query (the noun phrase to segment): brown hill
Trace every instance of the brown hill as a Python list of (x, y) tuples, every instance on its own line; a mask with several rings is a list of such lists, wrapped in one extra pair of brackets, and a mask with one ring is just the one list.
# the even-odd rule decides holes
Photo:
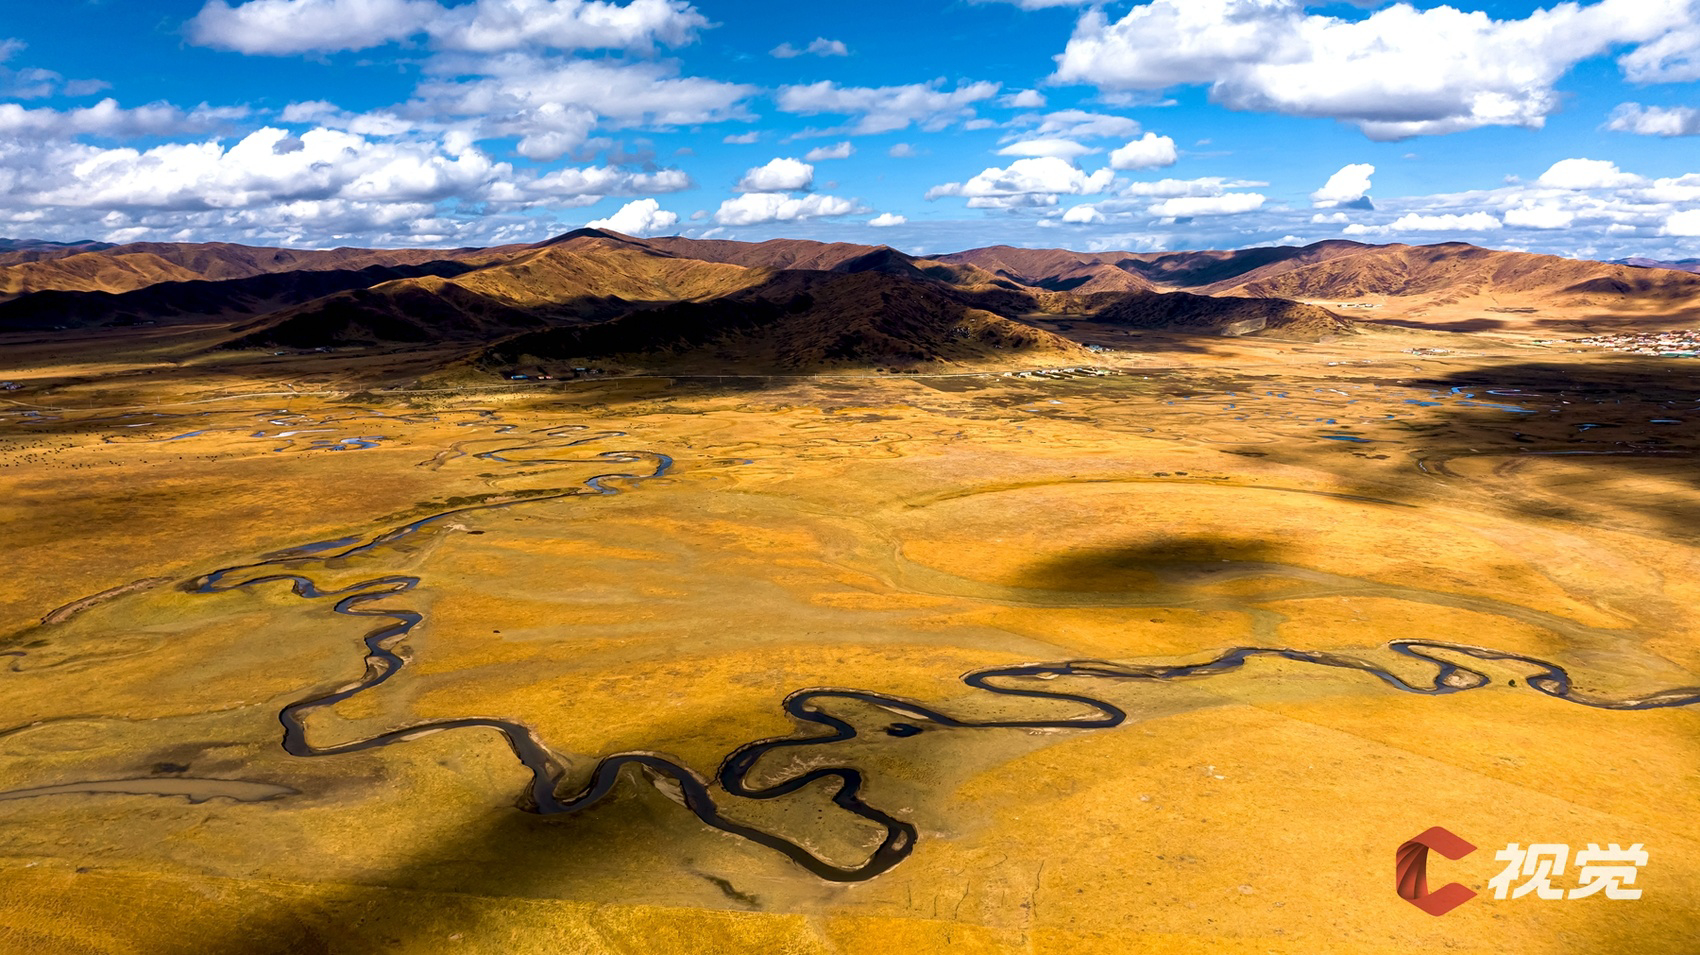
[(1171, 253), (1103, 253), (1090, 255), (1059, 250), (1030, 250), (998, 246), (941, 256), (940, 261), (970, 263), (1034, 287), (1070, 291), (1069, 282), (1107, 266), (1144, 280), (1143, 287), (1272, 297), (1353, 299), (1374, 296), (1410, 297), (1443, 294), (1459, 299), (1496, 292), (1551, 295), (1555, 304), (1592, 304), (1588, 296), (1628, 296), (1683, 301), (1700, 289), (1700, 280), (1677, 274), (1660, 275), (1646, 263), (1608, 263), (1481, 248), (1460, 242), (1424, 246), (1370, 245), (1334, 239), (1302, 247), (1264, 247), (1231, 251), (1195, 251)]
[(436, 261), (460, 261), (477, 264), (498, 260), (514, 253), (515, 248), (436, 250), (368, 250), (364, 249), (300, 250), (262, 248), (223, 243), (137, 243), (0, 265), (0, 300), (46, 290), (126, 292), (162, 282), (241, 279), (268, 273), (329, 270), (358, 270), (374, 266), (415, 266)]
[(265, 314), (344, 291), (362, 289), (400, 278), (459, 275), (473, 267), (459, 262), (430, 262), (414, 266), (372, 266), (357, 270), (304, 270), (217, 281), (162, 282), (123, 293), (53, 290), (34, 292), (0, 303), (0, 330), (13, 330), (180, 323), (232, 319)]
[(879, 272), (913, 278), (926, 278), (958, 285), (1001, 284), (1013, 288), (1017, 286), (974, 266), (912, 256), (890, 247), (782, 239), (753, 243), (724, 240), (703, 240), (675, 237), (640, 239), (605, 230), (582, 229), (554, 239), (543, 245), (591, 239), (604, 239), (681, 258), (775, 270), (797, 270), (847, 272)]
[[(659, 308), (642, 309), (604, 322), (530, 332), (487, 349), (483, 361), (492, 367), (527, 363), (581, 365), (614, 362), (648, 368), (727, 367), (802, 369), (865, 365), (904, 367), (944, 363), (970, 364), (1020, 355), (1026, 360), (1082, 360), (1087, 356), (1076, 343), (1027, 323), (1024, 319), (1064, 314), (1083, 321), (1215, 335), (1268, 334), (1313, 338), (1349, 331), (1352, 323), (1321, 308), (1291, 302), (1133, 291), (1062, 292), (1023, 284), (1010, 276), (1018, 253), (980, 259), (998, 272), (965, 258), (918, 259), (888, 248), (787, 242), (703, 244), (681, 239), (639, 240), (602, 233), (582, 233), (551, 247), (570, 250), (589, 244), (678, 255), (699, 254), (761, 266), (749, 271), (763, 280), (732, 293)], [(782, 268), (774, 264), (801, 261), (830, 267), (826, 269)]]
[(722, 297), (637, 311), (606, 322), (527, 333), (499, 343), (484, 352), (483, 363), (491, 367), (521, 364), (565, 365), (615, 361), (647, 369), (802, 370), (875, 366), (901, 368), (1007, 359), (1076, 361), (1090, 356), (1084, 348), (1057, 335), (973, 306), (939, 284), (876, 272), (841, 273), (785, 269), (759, 285)]
[(85, 240), (66, 243), (43, 240), (0, 238), (0, 266), (4, 266), (64, 257), (85, 252), (93, 252), (111, 248), (113, 244)]
[[(1024, 321), (1052, 313), (1131, 326), (1210, 334), (1276, 333), (1308, 338), (1337, 333), (1350, 324), (1313, 306), (1187, 295), (1170, 299), (1149, 291), (1062, 292), (1031, 287), (969, 263), (918, 259), (887, 247), (795, 242), (739, 243), (636, 239), (600, 230), (582, 230), (514, 253), (502, 261), (458, 274), (424, 275), (348, 290), (276, 312), (235, 328), (224, 348), (318, 347), (385, 342), (485, 342), (522, 331), (528, 335), (489, 350), (486, 363), (501, 364), (521, 357), (592, 363), (618, 360), (647, 367), (712, 364), (786, 369), (983, 362), (1002, 352), (1080, 359), (1086, 354), (1066, 340)], [(796, 268), (797, 261), (830, 268)]]
[(1215, 283), (1201, 290), (1211, 293), (1364, 303), (1380, 310), (1371, 317), (1389, 320), (1420, 319), (1420, 323), (1465, 329), (1477, 327), (1635, 325), (1661, 319), (1680, 323), (1700, 310), (1700, 275), (1533, 254), (1482, 249), (1461, 242), (1417, 247), (1401, 245), (1366, 247), (1316, 262), (1289, 261), (1286, 266)]
[(1005, 246), (995, 246), (938, 257), (941, 262), (979, 268), (994, 276), (1032, 287), (1052, 291), (1088, 294), (1097, 292), (1144, 291), (1152, 289), (1154, 284), (1142, 275), (1116, 264), (1128, 258), (1127, 253), (1087, 254), (1055, 249), (1024, 249)]
[(585, 236), (569, 243), (550, 245), (479, 270), (455, 280), (463, 286), (520, 307), (559, 304), (581, 298), (616, 298), (628, 302), (669, 302), (710, 297), (741, 289), (761, 280), (762, 272), (744, 266), (669, 254), (614, 236)]
[(677, 237), (638, 239), (610, 234), (619, 239), (683, 258), (760, 268), (829, 271), (874, 252), (880, 247), (846, 243), (824, 243), (806, 240), (775, 239), (757, 243), (750, 243), (725, 240), (706, 240)]
[(638, 307), (709, 298), (744, 288), (766, 277), (760, 270), (673, 257), (610, 237), (584, 236), (569, 242), (530, 247), (503, 262), (447, 277), (439, 274), (403, 279), (347, 291), (272, 314), (234, 330), (238, 335), (223, 347), (316, 347), (377, 342), (486, 341), (524, 329), (610, 318)]
[(1126, 257), (1124, 265), (1141, 273), (1163, 288), (1176, 288), (1210, 293), (1269, 275), (1282, 273), (1304, 266), (1362, 252), (1376, 247), (1343, 240), (1330, 240), (1301, 247), (1283, 246), (1261, 247), (1239, 250), (1214, 250), (1140, 254)]
[(524, 309), (512, 307), (448, 282), (432, 288), (401, 280), (378, 287), (352, 290), (279, 311), (260, 320), (233, 328), (235, 335), (216, 346), (223, 349), (272, 348), (308, 349), (395, 343), (411, 344), (488, 341), (520, 330), (545, 326), (546, 321)]
[(1542, 255), (1484, 249), (1461, 242), (1426, 246), (1387, 245), (1359, 247), (1317, 261), (1294, 257), (1279, 266), (1221, 280), (1203, 288), (1208, 291), (1311, 297), (1354, 298), (1377, 295), (1406, 297), (1444, 295), (1458, 299), (1490, 293), (1539, 293), (1557, 297), (1589, 293), (1588, 282), (1635, 279), (1637, 292), (1680, 297), (1700, 287), (1700, 279), (1671, 274), (1660, 280), (1656, 271)]
[(1136, 328), (1205, 332), (1232, 337), (1255, 334), (1311, 339), (1351, 332), (1354, 323), (1324, 308), (1281, 299), (1225, 296), (1206, 296), (1183, 292), (1143, 292), (1108, 296), (1094, 296), (1090, 303), (1090, 321)]
[(1190, 251), (1170, 253), (1130, 253), (1126, 252), (1082, 253), (1056, 249), (1029, 249), (997, 246), (940, 256), (941, 261), (974, 265), (1035, 288), (1086, 293), (1102, 291), (1199, 290), (1227, 280), (1239, 280), (1271, 270), (1278, 271), (1370, 247), (1355, 242), (1322, 242), (1306, 247), (1276, 246), (1227, 251)]
[(1626, 265), (1641, 268), (1663, 269), (1696, 273), (1700, 273), (1700, 259), (1685, 259), (1674, 261), (1663, 261), (1639, 257), (1631, 257), (1626, 259), (1614, 260), (1612, 264)]
[[(1100, 256), (1001, 247), (937, 259), (913, 257), (890, 247), (788, 240), (753, 243), (675, 238), (643, 239), (588, 228), (532, 245), (476, 250), (282, 250), (223, 244), (146, 243), (76, 250), (0, 268), (13, 297), (0, 303), (0, 328), (218, 322), (220, 348), (317, 348), (388, 343), (461, 343), (481, 349), (487, 366), (521, 359), (619, 362), (647, 367), (810, 369), (858, 366), (906, 368), (1003, 360), (1085, 360), (1082, 346), (1030, 322), (1048, 317), (1196, 334), (1318, 337), (1348, 329), (1351, 324), (1321, 309), (1286, 301), (1158, 294), (1140, 269), (1197, 277), (1258, 268), (1270, 262), (1267, 250), (1158, 257), (1154, 264), (1119, 252)], [(60, 287), (19, 292), (46, 282)]]
[(1090, 290), (1106, 268), (1137, 277), (1160, 291), (1184, 290), (1202, 294), (1347, 304), (1366, 319), (1465, 330), (1535, 325), (1582, 328), (1690, 323), (1700, 316), (1700, 276), (1679, 271), (1487, 249), (1461, 243), (1414, 246), (1396, 244), (1376, 246), (1337, 240), (1300, 247), (1265, 247), (1233, 251), (1080, 254), (1060, 251), (989, 247), (941, 257), (944, 261), (971, 263), (1037, 288)]

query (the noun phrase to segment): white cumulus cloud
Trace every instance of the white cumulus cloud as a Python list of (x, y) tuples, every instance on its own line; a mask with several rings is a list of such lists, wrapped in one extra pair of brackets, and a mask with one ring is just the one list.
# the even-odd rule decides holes
[(214, 238), (299, 245), (346, 244), (420, 245), (465, 244), (470, 240), (515, 241), (553, 223), (546, 210), (590, 205), (603, 197), (674, 192), (692, 185), (680, 170), (635, 171), (613, 166), (565, 167), (541, 174), (493, 159), (462, 132), (433, 137), (375, 137), (320, 127), (298, 132), (266, 126), (232, 141), (167, 142), (142, 148), (97, 146), (77, 141), (0, 135), (0, 228), (15, 229), (17, 223), (52, 221), (58, 230), (113, 240), (205, 241)]
[(830, 81), (780, 87), (776, 98), (778, 107), (784, 112), (801, 115), (833, 114), (853, 117), (848, 131), (859, 134), (890, 132), (916, 125), (927, 131), (937, 131), (957, 122), (972, 119), (975, 114), (972, 105), (997, 96), (1000, 84), (988, 82), (969, 83), (948, 91), (941, 89), (944, 81), (940, 79), (929, 83), (882, 87), (844, 87)]
[(210, 0), (188, 24), (188, 35), (193, 43), (252, 54), (279, 54), (364, 49), (418, 34), (444, 9), (431, 0), (253, 0), (233, 7), (221, 0)]
[(249, 0), (233, 6), (223, 0), (210, 0), (188, 24), (188, 37), (197, 44), (252, 54), (290, 54), (364, 49), (425, 34), (437, 49), (490, 53), (528, 48), (648, 50), (658, 43), (679, 45), (690, 42), (708, 20), (687, 3), (676, 0), (633, 0), (623, 5), (602, 0), (481, 0), (451, 8), (433, 0)]
[(1038, 116), (1030, 116), (1019, 122), (1023, 125), (1038, 123), (1032, 131), (1022, 134), (1019, 138), (1061, 137), (1073, 140), (1123, 138), (1139, 135), (1141, 129), (1140, 124), (1131, 118), (1076, 109), (1064, 109)]
[(770, 193), (750, 192), (722, 202), (714, 217), (716, 223), (727, 226), (741, 226), (845, 215), (863, 211), (859, 203), (844, 198), (815, 194), (798, 197), (792, 197), (784, 193)]
[(1559, 103), (1554, 84), (1579, 62), (1629, 46), (1636, 47), (1620, 60), (1627, 75), (1638, 82), (1700, 76), (1700, 37), (1695, 0), (1602, 0), (1593, 4), (1565, 2), (1518, 19), (1499, 19), (1445, 5), (1422, 9), (1399, 2), (1357, 19), (1308, 12), (1309, 0), (1151, 0), (1114, 21), (1100, 8), (1083, 14), (1058, 61), (1053, 81), (1092, 84), (1106, 91), (1160, 90), (1183, 85), (1208, 85), (1213, 99), (1232, 108), (1351, 121), (1372, 139), (1389, 140), (1497, 125), (1539, 127)]
[(581, 146), (593, 128), (667, 128), (749, 117), (742, 103), (756, 88), (699, 77), (678, 77), (676, 64), (643, 61), (631, 62), (553, 58), (521, 53), (488, 56), (439, 58), (427, 66), (436, 76), (421, 84), (404, 110), (446, 122), (459, 120), (474, 123), (480, 137), (517, 136), (520, 155), (537, 160), (553, 160)]
[(1637, 84), (1686, 82), (1700, 79), (1700, 15), (1691, 11), (1690, 22), (1659, 37), (1620, 57), (1619, 62), (1627, 79)]
[(281, 128), (265, 127), (226, 147), (217, 141), (163, 144), (146, 149), (71, 146), (57, 152), (57, 158), (70, 164), (66, 175), (36, 194), (40, 204), (176, 209), (241, 208), (296, 199), (350, 199), (380, 201), (433, 201), (453, 194), (490, 189), (513, 175), (512, 167), (468, 146), (451, 156), (438, 143), (378, 143), (346, 132), (318, 129), (296, 136)]
[(1642, 135), (1654, 135), (1663, 137), (1692, 136), (1700, 135), (1700, 109), (1689, 107), (1645, 107), (1638, 103), (1624, 103), (1614, 111), (1607, 124), (1608, 129)]
[(1342, 231), (1349, 235), (1382, 234), (1409, 232), (1479, 232), (1499, 230), (1504, 225), (1500, 219), (1488, 213), (1479, 211), (1464, 214), (1450, 213), (1436, 214), (1406, 213), (1391, 223), (1384, 225), (1372, 226), (1356, 223), (1349, 225)]
[(1221, 177), (1205, 177), (1187, 180), (1168, 178), (1155, 181), (1130, 183), (1120, 192), (1122, 196), (1161, 198), (1196, 196), (1219, 196), (1231, 189), (1261, 188), (1268, 186), (1269, 182), (1248, 180), (1234, 180)]
[(1503, 214), (1503, 223), (1508, 226), (1546, 230), (1567, 229), (1575, 222), (1575, 214), (1571, 211), (1555, 205), (1537, 204), (1509, 208)]
[(783, 43), (769, 52), (776, 58), (788, 59), (808, 54), (823, 56), (847, 56), (849, 52), (847, 46), (841, 41), (818, 37), (805, 47), (797, 48), (788, 43)]
[(1082, 224), (1096, 224), (1106, 221), (1105, 215), (1091, 204), (1079, 204), (1071, 207), (1064, 212), (1061, 218), (1065, 223)]
[(889, 213), (882, 213), (867, 222), (869, 226), (879, 228), (893, 227), (905, 224), (908, 221), (904, 215)]
[(1355, 222), (1339, 221), (1344, 235), (1386, 235), (1397, 232), (1403, 241), (1436, 241), (1461, 233), (1491, 233), (1510, 228), (1536, 234), (1542, 250), (1577, 257), (1644, 255), (1651, 258), (1683, 258), (1692, 254), (1683, 244), (1660, 240), (1680, 237), (1689, 213), (1700, 212), (1700, 172), (1657, 179), (1637, 174), (1608, 161), (1580, 158), (1561, 160), (1532, 180), (1513, 178), (1499, 187), (1451, 194), (1402, 197), (1384, 201), (1382, 210), (1366, 210)]
[(999, 149), (996, 154), (1004, 156), (1029, 157), (1054, 157), (1066, 160), (1072, 160), (1098, 150), (1075, 141), (1063, 138), (1040, 138), (1013, 142)]
[(1615, 164), (1608, 161), (1583, 158), (1573, 158), (1557, 161), (1536, 182), (1542, 186), (1570, 190), (1582, 190), (1605, 189), (1633, 185), (1643, 181), (1641, 176), (1622, 172)]
[(587, 222), (587, 227), (606, 229), (632, 236), (648, 236), (666, 232), (674, 228), (679, 222), (678, 214), (661, 209), (658, 200), (651, 198), (643, 198), (626, 203), (616, 212), (608, 217)]
[(109, 88), (110, 84), (100, 80), (88, 79), (67, 79), (59, 72), (39, 67), (13, 67), (4, 65), (28, 46), (24, 41), (13, 38), (0, 39), (0, 97), (15, 99), (37, 99), (57, 95), (76, 97), (89, 95)]
[(12, 103), (0, 104), (0, 135), (53, 139), (87, 135), (116, 139), (205, 132), (247, 117), (250, 110), (240, 107), (211, 107), (205, 104), (187, 111), (166, 103), (157, 103), (131, 108), (121, 107), (115, 99), (107, 98), (92, 106), (62, 110), (43, 107), (31, 109)]
[(793, 158), (775, 158), (762, 166), (749, 169), (737, 185), (737, 191), (748, 193), (772, 193), (805, 190), (812, 186), (814, 170), (812, 165)]
[(977, 3), (1002, 3), (1016, 6), (1024, 10), (1036, 10), (1060, 7), (1082, 6), (1092, 0), (971, 0)]
[(947, 183), (928, 190), (924, 197), (930, 200), (948, 196), (966, 197), (970, 208), (1008, 208), (1055, 205), (1058, 195), (1088, 195), (1103, 192), (1112, 185), (1114, 172), (1107, 168), (1088, 174), (1068, 161), (1054, 157), (1038, 157), (1014, 160), (1007, 168), (989, 167), (965, 183)]
[(1375, 166), (1365, 163), (1347, 164), (1331, 176), (1323, 186), (1311, 194), (1313, 205), (1319, 207), (1331, 207), (1364, 199), (1371, 187), (1371, 177), (1375, 172)]
[(1159, 201), (1148, 207), (1148, 213), (1153, 216), (1178, 218), (1200, 216), (1232, 215), (1246, 213), (1261, 208), (1266, 200), (1265, 196), (1255, 193), (1225, 193), (1218, 196), (1193, 196), (1172, 198)]
[(1690, 237), (1700, 236), (1700, 209), (1690, 209), (1670, 214), (1667, 218), (1661, 231), (1662, 235)]
[(631, 0), (624, 4), (595, 0), (478, 0), (471, 4), (447, 8), (425, 28), (438, 47), (484, 54), (524, 48), (649, 50), (658, 43), (677, 46), (691, 42), (708, 21), (689, 4), (678, 0)]
[(1164, 167), (1175, 164), (1178, 160), (1178, 154), (1172, 138), (1147, 132), (1140, 139), (1132, 140), (1110, 154), (1110, 167), (1119, 170), (1131, 170)]
[(817, 147), (808, 151), (803, 159), (809, 162), (814, 162), (824, 160), (847, 159), (855, 152), (851, 142), (845, 141), (828, 147)]

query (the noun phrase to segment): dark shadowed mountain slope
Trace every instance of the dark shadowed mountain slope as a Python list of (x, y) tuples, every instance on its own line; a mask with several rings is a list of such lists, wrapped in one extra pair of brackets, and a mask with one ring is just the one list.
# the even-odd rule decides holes
[[(0, 329), (218, 322), (217, 349), (298, 349), (377, 345), (454, 344), (483, 352), (487, 365), (529, 356), (667, 367), (771, 368), (910, 367), (981, 363), (1018, 356), (1024, 361), (1083, 360), (1088, 353), (1075, 343), (1032, 323), (1050, 316), (1193, 334), (1230, 335), (1262, 333), (1312, 337), (1348, 330), (1350, 323), (1323, 310), (1291, 302), (1158, 294), (1140, 269), (1196, 277), (1271, 265), (1269, 250), (1144, 258), (1000, 247), (938, 259), (914, 257), (891, 247), (789, 240), (754, 243), (676, 238), (643, 239), (587, 228), (540, 243), (481, 250), (282, 250), (226, 244), (143, 243), (78, 252), (0, 268), (14, 297), (0, 303)], [(1316, 249), (1284, 251), (1294, 261), (1312, 261), (1327, 253)], [(22, 292), (44, 281), (63, 287)]]
[(36, 329), (173, 323), (226, 319), (264, 314), (339, 292), (361, 289), (397, 279), (424, 276), (455, 276), (471, 270), (471, 265), (455, 262), (435, 262), (412, 266), (371, 266), (357, 270), (308, 270), (263, 274), (241, 279), (165, 282), (122, 293), (51, 290), (32, 293), (0, 303), (0, 330)]
[(641, 239), (600, 230), (580, 230), (555, 239), (550, 244), (600, 238), (681, 258), (775, 270), (855, 272), (878, 272), (912, 278), (926, 278), (951, 284), (994, 284), (1000, 278), (970, 266), (913, 256), (890, 247), (780, 239), (754, 243), (725, 240), (703, 240), (674, 237)]
[(438, 261), (459, 261), (478, 266), (509, 257), (523, 247), (444, 250), (376, 250), (354, 249), (311, 250), (270, 249), (223, 243), (137, 243), (0, 266), (0, 299), (46, 290), (124, 292), (163, 282), (240, 279), (270, 273), (329, 270), (354, 271), (374, 266), (415, 266)]
[(749, 243), (726, 240), (707, 240), (670, 237), (639, 240), (631, 240), (655, 250), (690, 259), (760, 268), (829, 271), (874, 252), (879, 247), (846, 243), (824, 243), (806, 240), (777, 239), (756, 243)]
[(1033, 250), (1000, 245), (937, 257), (940, 262), (979, 268), (995, 276), (1031, 287), (1053, 291), (1087, 294), (1097, 292), (1140, 291), (1153, 289), (1153, 283), (1140, 274), (1118, 266), (1114, 262), (1127, 256), (1123, 253), (1097, 255), (1053, 249)]
[(1331, 240), (1300, 247), (1283, 246), (1259, 247), (1241, 250), (1215, 250), (1140, 254), (1123, 260), (1123, 266), (1138, 271), (1162, 287), (1210, 292), (1231, 287), (1269, 275), (1278, 274), (1345, 256), (1360, 254), (1377, 247), (1342, 240)]
[(1423, 246), (1369, 245), (1336, 239), (1302, 247), (1264, 247), (1241, 250), (1164, 253), (1082, 253), (990, 247), (940, 257), (942, 261), (972, 264), (1037, 288), (1093, 292), (1116, 273), (1132, 276), (1147, 288), (1294, 300), (1422, 299), (1424, 305), (1444, 305), (1497, 296), (1508, 297), (1501, 305), (1540, 308), (1700, 305), (1700, 277), (1675, 271), (1480, 248), (1460, 242)]
[(1249, 275), (1242, 280), (1223, 280), (1202, 289), (1207, 292), (1300, 299), (1352, 299), (1381, 296), (1424, 297), (1441, 304), (1491, 296), (1505, 297), (1507, 304), (1553, 307), (1608, 306), (1629, 300), (1651, 304), (1690, 303), (1700, 299), (1700, 276), (1552, 256), (1482, 249), (1461, 242), (1426, 246), (1373, 246), (1314, 262), (1290, 262), (1286, 268)]
[(843, 273), (789, 270), (776, 273), (765, 283), (721, 298), (636, 311), (604, 323), (534, 332), (501, 342), (485, 351), (484, 363), (494, 366), (528, 361), (579, 362), (619, 361), (645, 368), (796, 370), (870, 366), (910, 367), (943, 363), (973, 363), (1001, 357), (1028, 360), (1080, 360), (1090, 353), (1054, 334), (973, 306), (936, 284), (875, 272)]
[(486, 341), (524, 329), (608, 319), (638, 307), (711, 298), (761, 282), (766, 273), (733, 265), (702, 262), (661, 254), (614, 239), (586, 236), (567, 242), (533, 248), (499, 264), (450, 276), (432, 275), (398, 280), (337, 294), (274, 313), (237, 329), (238, 335), (224, 347), (313, 347), (380, 342)]
[(1321, 307), (1280, 299), (1198, 295), (1184, 292), (1161, 293), (1144, 292), (1109, 296), (1094, 296), (1089, 302), (1091, 320), (1134, 328), (1191, 331), (1237, 336), (1262, 332), (1283, 337), (1312, 338), (1349, 332), (1354, 327), (1352, 322)]

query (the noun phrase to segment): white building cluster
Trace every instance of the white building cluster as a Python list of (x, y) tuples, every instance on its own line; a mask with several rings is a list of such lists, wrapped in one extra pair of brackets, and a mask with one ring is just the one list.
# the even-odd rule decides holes
[(1616, 351), (1638, 355), (1664, 357), (1700, 357), (1700, 330), (1675, 330), (1661, 332), (1608, 334), (1567, 340), (1567, 343), (1606, 348)]

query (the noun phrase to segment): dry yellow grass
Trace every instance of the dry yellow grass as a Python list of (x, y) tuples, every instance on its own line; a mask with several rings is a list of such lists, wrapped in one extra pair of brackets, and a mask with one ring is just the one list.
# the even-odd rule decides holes
[[(0, 799), (0, 952), (1105, 952), (1688, 951), (1700, 929), (1700, 756), (1695, 708), (1616, 713), (1534, 692), (1528, 663), (1474, 661), (1493, 685), (1442, 697), (1401, 693), (1368, 673), (1265, 658), (1212, 677), (1170, 681), (1059, 677), (1043, 686), (1107, 701), (1129, 714), (1117, 729), (953, 729), (865, 700), (822, 701), (857, 738), (763, 757), (749, 778), (767, 784), (817, 765), (859, 767), (869, 803), (917, 827), (915, 852), (874, 880), (835, 885), (759, 845), (710, 828), (638, 771), (592, 811), (541, 818), (514, 808), (527, 776), (494, 730), (454, 729), (363, 752), (298, 758), (280, 748), (279, 710), (362, 679), (363, 636), (377, 626), (273, 583), (222, 593), (188, 593), (198, 576), (319, 541), (351, 540), (271, 570), (306, 575), (327, 592), (379, 578), (417, 577), (418, 587), (362, 606), (420, 611), (393, 679), (302, 717), (311, 742), (325, 747), (435, 720), (493, 718), (527, 725), (561, 760), (564, 792), (583, 785), (600, 756), (655, 751), (707, 778), (741, 744), (802, 731), (780, 706), (797, 689), (837, 686), (909, 700), (960, 719), (1064, 719), (1083, 707), (972, 690), (963, 673), (1039, 661), (1200, 662), (1238, 645), (1349, 654), (1423, 684), (1433, 673), (1386, 644), (1414, 638), (1494, 648), (1566, 665), (1582, 692), (1616, 699), (1699, 682), (1694, 472), (1693, 388), (1660, 365), (1411, 333), (1322, 345), (1145, 338), (1145, 349), (1102, 356), (1112, 375), (779, 378), (727, 384), (641, 379), (404, 395), (371, 389), (412, 375), (409, 356), (334, 356), (169, 369), (148, 348), (36, 357), (0, 414), (0, 502), (16, 564), (2, 595), (6, 704), (0, 758), (5, 791), (89, 781), (197, 778), (265, 782), (295, 793), (263, 802), (107, 793)], [(1507, 842), (1645, 843), (1641, 901), (1478, 900), (1435, 920), (1391, 891), (1394, 846), (1431, 825), (1445, 825), (1482, 849), (1431, 874), (1482, 890)], [(853, 867), (881, 833), (834, 806), (821, 783), (774, 801), (715, 795), (727, 815)], [(328, 559), (420, 517), (471, 506), (379, 547)], [(82, 598), (156, 576), (169, 582), (114, 594), (44, 626), (39, 618)], [(595, 474), (651, 474), (660, 458), (675, 460), (665, 478), (605, 481), (617, 494), (584, 493)], [(1405, 354), (1413, 344), (1447, 344), (1443, 358)]]

